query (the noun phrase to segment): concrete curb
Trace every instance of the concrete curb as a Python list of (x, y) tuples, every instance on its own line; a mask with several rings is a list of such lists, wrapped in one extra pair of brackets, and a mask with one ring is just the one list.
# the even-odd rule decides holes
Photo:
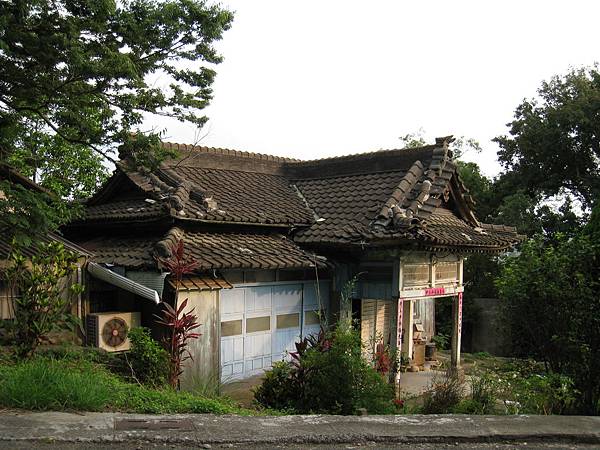
[[(98, 413), (75, 414), (50, 412), (42, 413), (29, 413), (0, 413), (0, 441), (21, 441), (115, 443), (131, 442), (189, 444), (199, 445), (206, 444), (317, 444), (374, 443), (422, 444), (431, 443), (505, 443), (528, 442), (600, 444), (600, 417), (576, 416), (501, 416), (419, 415), (350, 417), (346, 416), (303, 416), (259, 417), (198, 415), (175, 415), (163, 416)], [(140, 424), (165, 424), (175, 427), (182, 421), (188, 425), (187, 429), (169, 429), (121, 430), (115, 429), (115, 421), (124, 420)]]

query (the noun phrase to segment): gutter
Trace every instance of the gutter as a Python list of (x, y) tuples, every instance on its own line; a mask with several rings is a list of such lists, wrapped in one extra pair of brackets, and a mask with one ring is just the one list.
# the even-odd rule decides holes
[(88, 272), (93, 276), (98, 279), (137, 295), (152, 301), (156, 304), (162, 303), (160, 297), (156, 290), (149, 288), (116, 273), (94, 262), (89, 262), (87, 266)]

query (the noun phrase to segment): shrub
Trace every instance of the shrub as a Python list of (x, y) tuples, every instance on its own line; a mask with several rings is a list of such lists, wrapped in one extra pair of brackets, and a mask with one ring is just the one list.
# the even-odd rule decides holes
[(470, 397), (459, 402), (453, 409), (453, 413), (464, 414), (494, 414), (496, 411), (496, 403), (499, 397), (499, 382), (493, 374), (486, 372), (471, 377), (470, 383), (471, 387)]
[(169, 354), (151, 337), (149, 328), (136, 327), (131, 329), (128, 335), (131, 343), (131, 350), (124, 355), (131, 368), (132, 375), (139, 383), (155, 386), (161, 386), (165, 384), (167, 380), (169, 372)]
[(29, 259), (16, 247), (11, 253), (9, 263), (4, 275), (8, 281), (12, 291), (16, 294), (13, 298), (14, 319), (5, 323), (9, 335), (14, 342), (15, 353), (20, 358), (29, 358), (41, 343), (48, 340), (49, 333), (63, 329), (72, 329), (78, 320), (69, 310), (75, 295), (82, 292), (82, 286), (76, 283), (69, 284), (69, 278), (75, 269), (77, 260), (76, 255), (66, 250), (62, 243), (52, 242), (37, 245), (37, 253)]
[(448, 349), (449, 347), (450, 338), (449, 335), (439, 333), (431, 337), (431, 342), (435, 343), (437, 349), (442, 350)]
[(301, 394), (297, 384), (292, 380), (292, 367), (288, 362), (281, 361), (273, 364), (272, 369), (266, 372), (263, 382), (255, 389), (254, 394), (255, 399), (260, 405), (279, 410), (293, 410), (297, 405), (297, 401)]
[(263, 384), (256, 391), (255, 398), (262, 405), (271, 408), (290, 409), (304, 413), (356, 414), (359, 409), (364, 408), (371, 413), (392, 413), (396, 408), (393, 403), (393, 389), (362, 356), (362, 347), (359, 333), (343, 322), (332, 332), (323, 337), (317, 344), (298, 352), (295, 356), (293, 365), (278, 364), (267, 375)]
[(512, 397), (515, 402), (514, 407), (519, 413), (540, 414), (548, 415), (553, 414), (562, 414), (566, 412), (573, 412), (579, 394), (575, 388), (573, 380), (567, 376), (554, 373), (546, 374), (535, 374), (523, 379), (517, 379), (513, 384), (513, 393)]
[(434, 377), (431, 387), (424, 393), (423, 414), (437, 414), (452, 413), (462, 400), (464, 393), (464, 378), (456, 374), (451, 370), (447, 370), (443, 375)]

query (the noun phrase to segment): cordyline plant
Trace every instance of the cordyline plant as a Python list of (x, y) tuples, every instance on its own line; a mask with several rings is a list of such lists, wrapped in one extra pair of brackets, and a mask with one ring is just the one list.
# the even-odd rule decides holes
[(166, 341), (167, 350), (170, 356), (169, 365), (169, 383), (172, 388), (179, 389), (180, 385), (180, 377), (183, 372), (183, 363), (188, 360), (194, 360), (188, 348), (189, 340), (198, 338), (201, 334), (193, 331), (200, 327), (193, 308), (185, 313), (184, 311), (188, 303), (188, 297), (178, 306), (177, 299), (180, 284), (185, 274), (192, 273), (199, 265), (193, 258), (185, 258), (183, 239), (170, 246), (171, 258), (157, 258), (158, 262), (174, 276), (176, 292), (175, 307), (163, 302), (162, 316), (156, 315), (157, 323), (166, 326), (168, 330), (168, 337)]

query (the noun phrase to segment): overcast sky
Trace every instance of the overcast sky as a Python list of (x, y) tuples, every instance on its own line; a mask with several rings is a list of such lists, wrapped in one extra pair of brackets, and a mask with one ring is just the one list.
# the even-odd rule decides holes
[[(485, 174), (494, 175), (499, 169), (493, 137), (504, 133), (516, 107), (524, 97), (532, 97), (542, 81), (573, 66), (590, 65), (600, 59), (598, 27), (600, 2), (588, 1), (337, 1), (229, 0), (221, 3), (236, 12), (233, 26), (217, 46), (226, 60), (218, 66), (212, 104), (205, 112), (211, 119), (203, 131), (203, 145), (309, 159), (399, 147), (399, 136), (424, 128), (429, 139), (450, 134), (472, 137), (480, 141), (485, 152), (468, 158), (480, 163)], [(160, 129), (166, 128), (165, 140), (192, 144), (198, 135), (193, 126), (158, 119), (149, 123)]]

